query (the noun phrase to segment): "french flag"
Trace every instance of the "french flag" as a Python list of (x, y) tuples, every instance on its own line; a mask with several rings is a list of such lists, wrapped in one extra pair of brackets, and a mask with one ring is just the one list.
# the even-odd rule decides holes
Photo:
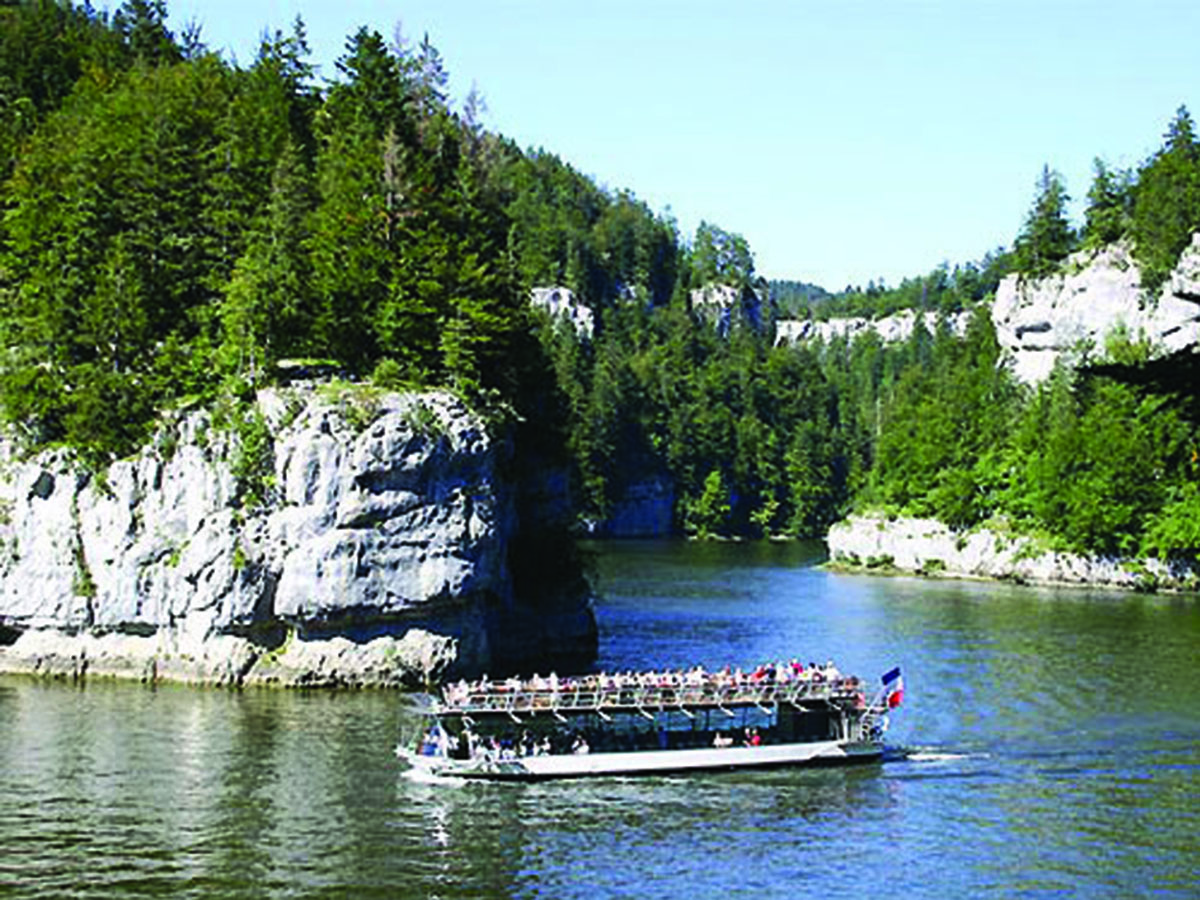
[(886, 705), (890, 710), (899, 706), (903, 700), (904, 686), (900, 668), (896, 666), (882, 676), (883, 690)]

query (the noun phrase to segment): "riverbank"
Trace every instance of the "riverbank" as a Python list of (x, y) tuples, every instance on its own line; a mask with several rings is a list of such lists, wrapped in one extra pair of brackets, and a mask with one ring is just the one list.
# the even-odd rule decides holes
[(145, 636), (122, 634), (66, 633), (51, 629), (26, 631), (9, 647), (0, 647), (0, 673), (76, 682), (98, 679), (136, 680), (148, 684), (163, 682), (226, 687), (424, 688), (456, 660), (455, 640), (419, 629), (409, 629), (402, 637), (382, 636), (368, 642), (355, 642), (342, 637), (318, 640), (300, 640), (291, 632), (274, 647), (232, 635), (214, 636), (187, 646), (168, 633)]
[(932, 577), (986, 579), (1037, 585), (1070, 585), (1113, 588), (1148, 592), (1160, 590), (1194, 591), (1200, 589), (1200, 574), (1194, 566), (1155, 559), (1086, 556), (1047, 549), (1033, 537), (980, 528), (958, 533), (939, 521), (928, 519), (863, 515), (850, 517), (832, 527), (827, 538), (830, 568), (847, 571), (894, 572)]

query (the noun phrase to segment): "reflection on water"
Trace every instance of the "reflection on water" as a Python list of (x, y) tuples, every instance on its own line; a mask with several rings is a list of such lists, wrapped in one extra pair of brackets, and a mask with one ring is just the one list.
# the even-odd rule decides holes
[(518, 785), (420, 783), (405, 776), (391, 752), (398, 734), (420, 728), (412, 701), (385, 693), (239, 692), (95, 683), (83, 689), (14, 678), (0, 682), (0, 885), (15, 896), (324, 897), (624, 897), (701, 895), (929, 897), (996, 895), (1193, 896), (1200, 860), (1195, 834), (1200, 823), (1200, 616), (1196, 600), (837, 575), (813, 569), (814, 550), (796, 545), (601, 544), (596, 567), (606, 594), (598, 609), (604, 668), (739, 664), (795, 656), (835, 659), (845, 669), (873, 679), (896, 662), (903, 665), (908, 692), (888, 737), (901, 750), (887, 764), (851, 768)]

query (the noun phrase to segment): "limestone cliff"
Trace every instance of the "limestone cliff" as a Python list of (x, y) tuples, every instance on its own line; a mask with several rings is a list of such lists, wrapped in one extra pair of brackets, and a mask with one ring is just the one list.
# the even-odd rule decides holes
[(1053, 585), (1083, 585), (1145, 590), (1176, 589), (1194, 591), (1200, 582), (1200, 575), (1195, 568), (1179, 561), (1165, 562), (1155, 559), (1140, 560), (1070, 554), (1040, 547), (1032, 537), (1000, 533), (983, 528), (960, 533), (933, 519), (865, 516), (853, 516), (833, 526), (827, 537), (830, 560), (837, 566), (874, 571), (894, 571), (932, 576), (999, 579), (1023, 583)]
[(1146, 338), (1156, 353), (1171, 353), (1200, 344), (1200, 238), (1197, 234), (1160, 292), (1153, 296), (1141, 288), (1141, 276), (1127, 244), (1121, 242), (1096, 251), (1081, 251), (1066, 260), (1058, 273), (1041, 279), (1029, 279), (1014, 275), (1002, 280), (991, 311), (999, 345), (1012, 362), (1014, 374), (1025, 383), (1036, 383), (1048, 376), (1058, 358), (1074, 353), (1076, 363), (1082, 350), (1102, 356), (1107, 336), (1122, 328), (1132, 339)]
[[(999, 345), (1016, 378), (1033, 385), (1045, 379), (1061, 357), (1074, 364), (1102, 358), (1108, 336), (1123, 330), (1131, 339), (1146, 339), (1159, 357), (1200, 346), (1200, 233), (1196, 235), (1162, 288), (1154, 295), (1141, 288), (1141, 275), (1127, 243), (1118, 243), (1096, 250), (1081, 251), (1066, 259), (1057, 273), (1037, 280), (1011, 274), (1000, 283), (990, 310)], [(907, 310), (878, 319), (855, 317), (834, 318), (827, 321), (783, 320), (776, 323), (776, 344), (787, 344), (820, 338), (826, 342), (838, 336), (851, 339), (870, 330), (886, 343), (906, 340), (911, 333), (919, 314)], [(955, 334), (965, 334), (967, 314), (959, 314), (948, 319)], [(921, 312), (926, 329), (937, 328), (937, 313)]]
[[(932, 333), (939, 327), (940, 315), (935, 312), (918, 313), (912, 310), (903, 310), (894, 314), (876, 319), (861, 317), (840, 317), (823, 321), (807, 320), (781, 320), (776, 322), (775, 345), (787, 345), (817, 339), (827, 343), (837, 338), (853, 339), (866, 332), (875, 332), (884, 343), (905, 342), (912, 334), (919, 319), (926, 330)], [(947, 322), (953, 334), (960, 337), (966, 333), (969, 317), (965, 312), (948, 316)]]
[[(154, 441), (136, 456), (91, 473), (60, 450), (21, 460), (10, 442), (0, 452), (0, 669), (77, 675), (98, 673), (219, 683), (348, 684), (415, 684), (440, 675), (587, 659), (595, 652), (595, 623), (585, 585), (576, 571), (531, 603), (512, 588), (514, 536), (554, 524), (553, 478), (538, 486), (507, 485), (501, 476), (513, 449), (449, 393), (395, 394), (309, 385), (261, 392), (256, 406), (268, 441), (248, 463), (236, 429), (215, 427), (211, 413), (199, 410), (165, 421)], [(247, 479), (257, 479), (266, 503), (243, 504)], [(537, 502), (518, 502), (522, 490), (538, 498)]]

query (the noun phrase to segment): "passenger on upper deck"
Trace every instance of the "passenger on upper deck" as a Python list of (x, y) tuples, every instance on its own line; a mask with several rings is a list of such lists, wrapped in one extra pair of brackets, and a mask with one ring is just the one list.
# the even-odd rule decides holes
[[(697, 699), (691, 692), (697, 689), (722, 692), (733, 690), (742, 695), (748, 687), (754, 693), (780, 686), (809, 682), (853, 687), (854, 679), (846, 682), (831, 659), (822, 667), (811, 661), (806, 668), (795, 657), (787, 664), (780, 661), (761, 663), (748, 674), (741, 669), (727, 665), (718, 671), (709, 672), (701, 664), (686, 669), (639, 672), (599, 673), (572, 678), (561, 678), (553, 671), (545, 678), (536, 674), (526, 680), (511, 677), (502, 682), (492, 683), (485, 674), (476, 682), (459, 681), (444, 687), (444, 700), (448, 706), (466, 708), (477, 702), (490, 709), (497, 708), (488, 698), (515, 698), (530, 693), (541, 695), (535, 705), (546, 706), (551, 702), (549, 694), (558, 699), (564, 692), (576, 697), (582, 692), (593, 692), (600, 695), (599, 702), (655, 702), (656, 698), (638, 695), (629, 696), (629, 690), (663, 693), (659, 700)], [(688, 688), (688, 693), (674, 695), (681, 688)]]

